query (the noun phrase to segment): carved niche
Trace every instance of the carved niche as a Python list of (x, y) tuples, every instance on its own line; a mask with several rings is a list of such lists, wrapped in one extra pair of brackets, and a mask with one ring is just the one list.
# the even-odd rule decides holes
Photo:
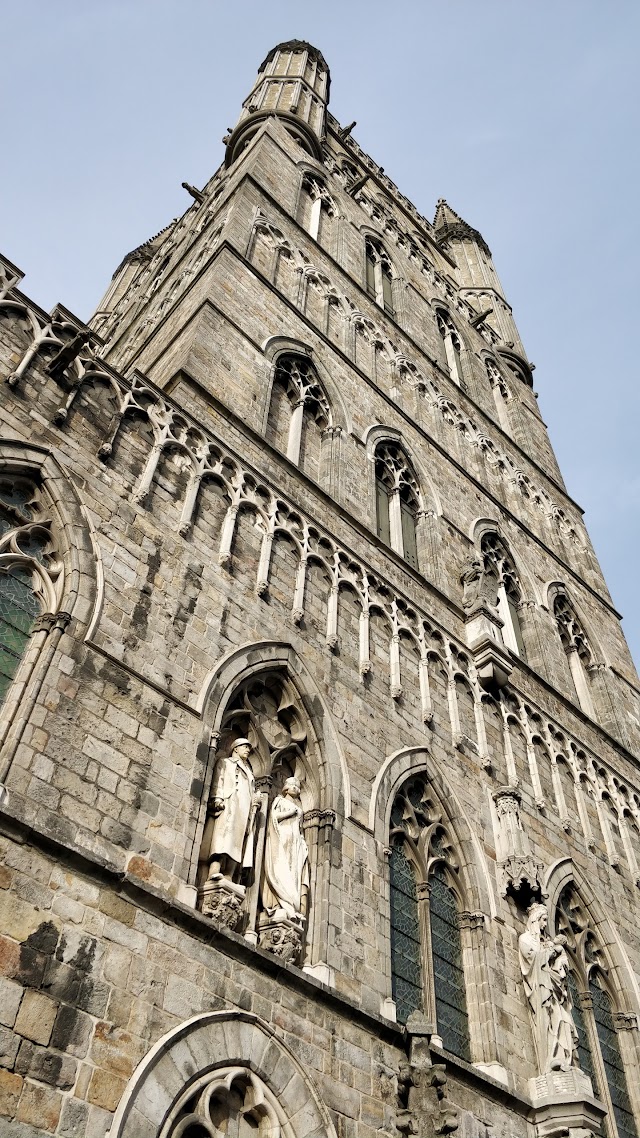
[(285, 675), (279, 672), (264, 672), (245, 681), (233, 696), (224, 715), (219, 735), (200, 856), (198, 886), (199, 905), (205, 915), (291, 963), (301, 962), (309, 913), (310, 852), (305, 835), (318, 812), (318, 790), (315, 769), (310, 761), (308, 732), (297, 694)]

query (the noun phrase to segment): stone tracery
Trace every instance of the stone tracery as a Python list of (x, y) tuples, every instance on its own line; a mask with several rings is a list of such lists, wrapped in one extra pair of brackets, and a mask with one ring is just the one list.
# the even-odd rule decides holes
[[(100, 457), (108, 459), (122, 424), (132, 414), (152, 426), (154, 440), (146, 465), (133, 491), (134, 501), (143, 501), (150, 490), (161, 454), (167, 449), (183, 455), (190, 468), (181, 510), (180, 533), (188, 535), (203, 480), (211, 478), (221, 486), (228, 504), (220, 535), (218, 558), (221, 567), (231, 566), (233, 539), (239, 511), (247, 507), (257, 512), (263, 536), (256, 581), (258, 595), (268, 596), (271, 551), (276, 533), (288, 534), (298, 555), (291, 619), (298, 625), (304, 620), (306, 589), (309, 569), (314, 562), (322, 565), (331, 583), (326, 614), (326, 644), (331, 651), (339, 645), (338, 617), (340, 589), (347, 583), (356, 593), (361, 612), (359, 639), (359, 670), (363, 680), (371, 671), (369, 618), (374, 610), (383, 613), (389, 636), (389, 691), (394, 698), (402, 698), (400, 639), (406, 635), (416, 646), (419, 657), (419, 683), (424, 722), (431, 722), (433, 712), (429, 662), (439, 658), (449, 681), (452, 737), (459, 733), (455, 699), (455, 670), (451, 643), (414, 606), (385, 585), (368, 567), (356, 560), (252, 472), (243, 467), (238, 458), (175, 410), (170, 400), (137, 375), (126, 381), (84, 348), (70, 367), (73, 373), (66, 403), (60, 408), (59, 421), (62, 426), (84, 384), (101, 383), (118, 399), (112, 426), (100, 450)], [(616, 809), (621, 824), (640, 825), (640, 797), (632, 787), (622, 794), (623, 780), (613, 786), (614, 773), (594, 764), (579, 743), (568, 743), (565, 766), (573, 778), (580, 821), (588, 845), (593, 846), (594, 838), (582, 788), (588, 787), (595, 803), (601, 802), (604, 787)], [(5, 267), (0, 305), (17, 317), (29, 306), (11, 297), (18, 278)], [(483, 694), (471, 665), (469, 680), (478, 710), (482, 707)], [(526, 731), (531, 709), (513, 696)], [(62, 346), (78, 328), (69, 325)], [(481, 757), (484, 744), (479, 731), (478, 738)]]

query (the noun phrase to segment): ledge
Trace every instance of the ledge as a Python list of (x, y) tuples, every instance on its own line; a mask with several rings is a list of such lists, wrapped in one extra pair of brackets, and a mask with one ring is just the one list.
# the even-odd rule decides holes
[(345, 1019), (359, 1024), (367, 1031), (404, 1051), (406, 1034), (403, 1027), (372, 1012), (368, 1012), (332, 988), (292, 965), (285, 963), (271, 953), (250, 944), (240, 935), (216, 926), (211, 920), (189, 906), (126, 871), (120, 870), (114, 864), (74, 843), (65, 844), (22, 820), (7, 802), (0, 810), (0, 833), (21, 844), (29, 843), (69, 868), (91, 877), (133, 903), (141, 910), (184, 931), (188, 935), (225, 953), (229, 958), (251, 966), (258, 972), (275, 979), (289, 988), (323, 1004)]

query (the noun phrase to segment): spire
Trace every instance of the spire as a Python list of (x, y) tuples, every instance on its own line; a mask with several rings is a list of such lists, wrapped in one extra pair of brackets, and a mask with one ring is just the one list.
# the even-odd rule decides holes
[(526, 363), (526, 357), (513, 316), (494, 266), (491, 251), (480, 232), (467, 223), (442, 197), (438, 200), (434, 220), (434, 232), (437, 243), (452, 256), (456, 264), (456, 276), (461, 296), (470, 302), (484, 318), (505, 346)]
[(321, 52), (306, 41), (292, 40), (274, 46), (260, 66), (256, 83), (244, 103), (238, 123), (226, 139), (226, 164), (230, 165), (239, 155), (264, 121), (271, 116), (277, 116), (300, 145), (315, 158), (321, 159), (326, 125), (326, 112), (329, 98), (330, 78), (329, 68)]
[(436, 238), (439, 244), (447, 244), (452, 240), (466, 238), (477, 242), (489, 258), (491, 258), (491, 252), (479, 231), (470, 226), (447, 202), (444, 198), (440, 198), (437, 203), (436, 211), (434, 219), (434, 227)]

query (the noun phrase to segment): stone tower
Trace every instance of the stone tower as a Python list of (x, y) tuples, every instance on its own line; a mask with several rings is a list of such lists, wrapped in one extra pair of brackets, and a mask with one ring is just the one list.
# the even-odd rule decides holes
[(20, 292), (21, 273), (2, 259), (0, 301), (3, 437), (0, 448), (0, 1137), (5, 1138), (232, 1138), (360, 1138), (459, 1133), (466, 1138), (637, 1138), (640, 1107), (638, 1031), (640, 951), (640, 685), (578, 507), (566, 493), (532, 387), (532, 370), (485, 239), (441, 200), (432, 225), (328, 112), (330, 72), (319, 50), (296, 39), (269, 52), (225, 146), (224, 162), (180, 217), (125, 257), (88, 326), (60, 305), (47, 314)]

